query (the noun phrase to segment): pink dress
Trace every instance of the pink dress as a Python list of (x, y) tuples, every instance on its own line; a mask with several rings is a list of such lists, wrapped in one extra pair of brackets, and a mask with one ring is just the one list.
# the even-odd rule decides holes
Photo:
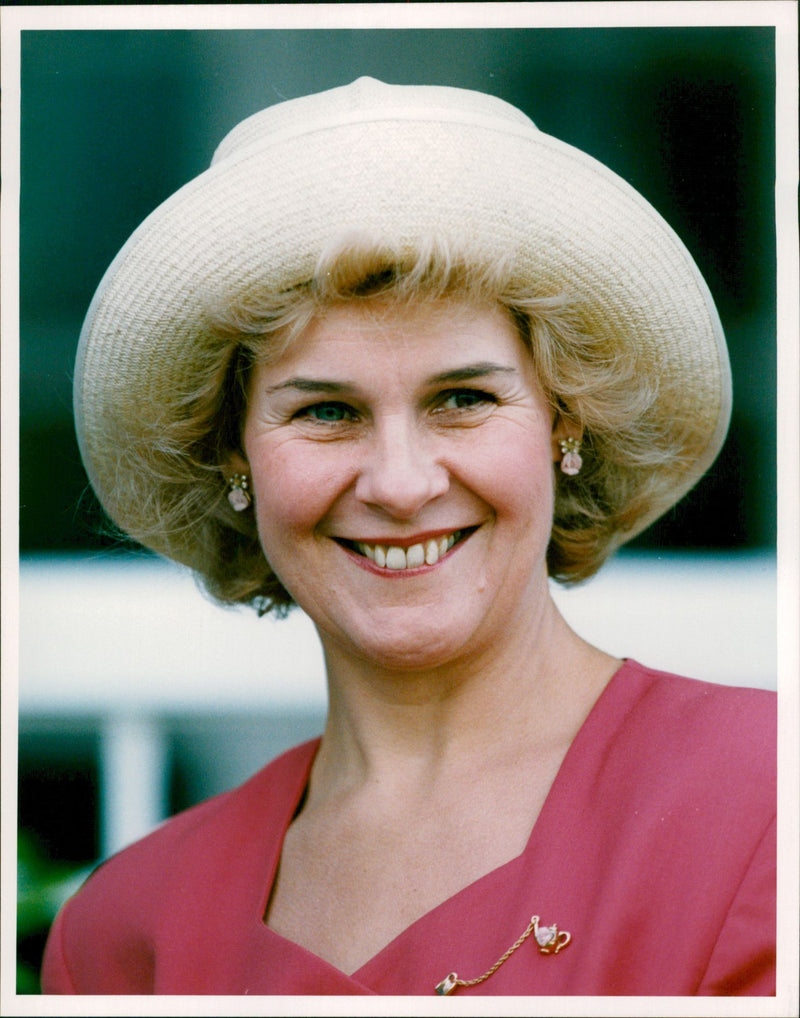
[(103, 864), (61, 912), (49, 937), (42, 973), (45, 994), (255, 994), (430, 995), (450, 971), (468, 980), (484, 974), (523, 933), (534, 915), (572, 936), (560, 952), (544, 954), (531, 936), (486, 981), (455, 995), (766, 995), (775, 993), (775, 695), (764, 691), (723, 687), (660, 673), (628, 660), (607, 686), (573, 742), (522, 854), (471, 884), (415, 922), (351, 976), (267, 928), (263, 920), (287, 828), (302, 797), (318, 743), (303, 744), (278, 758), (239, 788), (192, 808)]

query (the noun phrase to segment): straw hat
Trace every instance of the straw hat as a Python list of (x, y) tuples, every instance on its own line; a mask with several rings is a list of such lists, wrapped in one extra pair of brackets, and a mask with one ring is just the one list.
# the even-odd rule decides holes
[[(582, 312), (585, 324), (621, 344), (633, 344), (670, 384), (664, 413), (693, 421), (696, 457), (672, 487), (676, 502), (708, 468), (722, 445), (730, 416), (730, 373), (721, 325), (708, 289), (686, 248), (657, 212), (628, 184), (590, 156), (542, 132), (518, 109), (493, 96), (457, 88), (389, 85), (363, 77), (349, 85), (275, 105), (244, 120), (220, 143), (210, 168), (183, 187), (145, 219), (112, 263), (95, 295), (81, 334), (75, 380), (75, 412), (81, 450), (91, 482), (109, 514), (125, 529), (126, 505), (115, 493), (118, 474), (125, 470), (124, 435), (141, 433), (137, 422), (160, 419), (165, 392), (189, 389), (208, 336), (203, 309), (247, 291), (254, 284), (280, 291), (309, 279), (321, 250), (344, 231), (359, 230), (409, 244), (432, 233), (458, 234), (466, 229), (471, 243), (492, 258), (513, 255), (515, 280), (545, 291), (588, 294)], [(637, 530), (668, 508), (659, 504)]]

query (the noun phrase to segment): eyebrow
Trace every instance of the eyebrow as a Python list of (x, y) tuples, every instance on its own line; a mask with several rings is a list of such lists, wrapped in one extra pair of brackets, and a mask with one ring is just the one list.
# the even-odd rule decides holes
[(491, 362), (480, 362), (475, 364), (462, 367), (438, 374), (429, 379), (429, 384), (437, 384), (466, 381), (481, 377), (485, 377), (497, 373), (515, 373), (516, 369), (510, 366), (502, 365)]
[[(480, 362), (443, 372), (433, 376), (426, 381), (430, 385), (461, 382), (498, 373), (515, 373), (516, 368), (491, 362)], [(294, 377), (267, 389), (268, 394), (288, 389), (317, 394), (334, 394), (352, 391), (353, 387), (350, 383), (323, 379), (314, 379), (302, 377)]]
[(300, 377), (295, 377), (266, 389), (267, 395), (287, 389), (294, 389), (302, 392), (315, 393), (338, 393), (349, 390), (350, 386), (344, 383), (321, 379), (312, 379)]

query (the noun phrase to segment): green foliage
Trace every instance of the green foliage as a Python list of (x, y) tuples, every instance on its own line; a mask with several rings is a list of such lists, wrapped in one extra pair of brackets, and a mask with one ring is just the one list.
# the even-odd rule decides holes
[(47, 933), (60, 907), (85, 879), (92, 867), (55, 862), (48, 859), (32, 835), (25, 831), (20, 831), (18, 837), (17, 878), (17, 994), (34, 994), (40, 992), (38, 967), (39, 957), (37, 946), (42, 946)]

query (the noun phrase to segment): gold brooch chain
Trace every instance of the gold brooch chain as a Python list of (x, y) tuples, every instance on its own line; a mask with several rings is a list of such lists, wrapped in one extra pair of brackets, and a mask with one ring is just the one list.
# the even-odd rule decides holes
[(521, 945), (534, 933), (541, 954), (556, 954), (570, 942), (572, 936), (566, 931), (559, 931), (557, 926), (539, 927), (539, 916), (534, 915), (526, 929), (513, 945), (481, 976), (468, 980), (461, 979), (456, 972), (449, 973), (435, 988), (435, 992), (439, 995), (449, 995), (458, 987), (472, 987), (483, 982), (496, 972)]

